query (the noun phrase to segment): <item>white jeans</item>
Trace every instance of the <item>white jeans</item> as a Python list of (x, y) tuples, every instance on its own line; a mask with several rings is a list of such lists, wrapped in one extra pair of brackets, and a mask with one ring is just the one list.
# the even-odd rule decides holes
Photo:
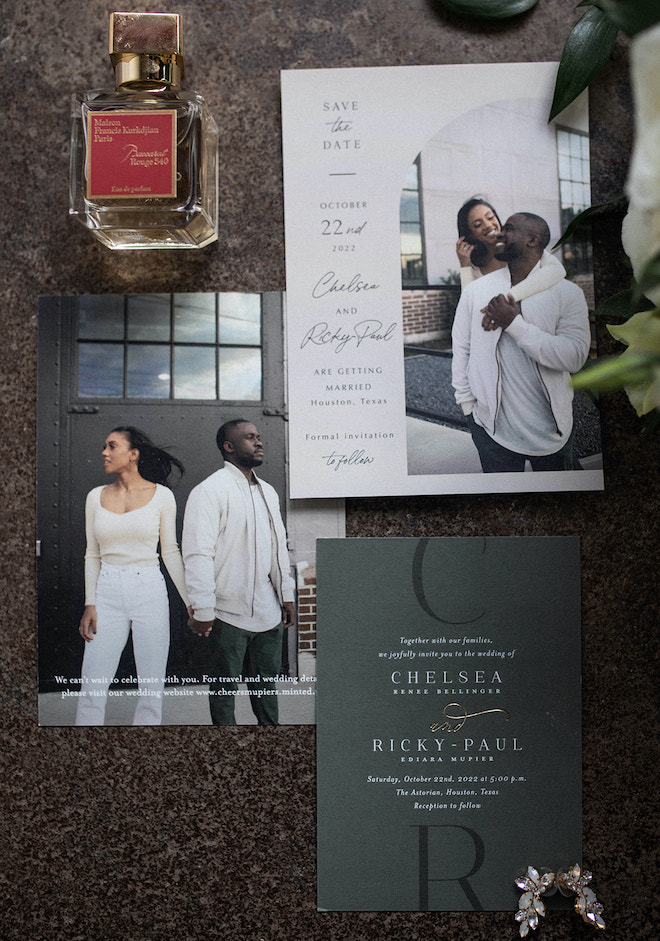
[(159, 567), (115, 566), (103, 562), (98, 580), (96, 596), (97, 630), (91, 641), (86, 642), (82, 668), (82, 685), (76, 713), (76, 725), (103, 725), (108, 691), (112, 684), (113, 691), (122, 689), (122, 685), (112, 683), (131, 630), (139, 693), (132, 725), (156, 725), (161, 723), (164, 684), (170, 640), (169, 605), (165, 581)]

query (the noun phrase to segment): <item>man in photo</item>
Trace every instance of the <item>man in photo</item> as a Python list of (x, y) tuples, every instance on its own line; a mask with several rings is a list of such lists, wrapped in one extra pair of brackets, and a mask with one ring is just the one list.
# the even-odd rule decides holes
[(501, 230), (495, 257), (506, 262), (506, 266), (472, 282), (461, 293), (452, 331), (452, 382), (457, 403), (462, 407), (485, 473), (524, 472), (526, 459), (535, 471), (573, 470), (573, 393), (569, 376), (583, 367), (589, 353), (590, 339), (587, 304), (581, 288), (565, 279), (517, 304), (509, 292), (537, 266), (550, 239), (548, 224), (539, 216), (522, 211), (511, 216)]
[(263, 463), (263, 446), (255, 424), (240, 418), (223, 423), (215, 437), (225, 464), (192, 490), (186, 505), (181, 546), (192, 613), (188, 626), (197, 634), (209, 638), (209, 700), (212, 724), (235, 725), (235, 697), (238, 681), (246, 677), (252, 708), (259, 725), (278, 725), (278, 704), (274, 678), (280, 673), (283, 630), (295, 623), (294, 588), (278, 497), (273, 487), (256, 476), (254, 469)]

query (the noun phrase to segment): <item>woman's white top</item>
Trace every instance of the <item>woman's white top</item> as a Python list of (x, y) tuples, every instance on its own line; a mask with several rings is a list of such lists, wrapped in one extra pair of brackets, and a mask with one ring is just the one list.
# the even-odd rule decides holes
[(176, 537), (176, 504), (174, 496), (167, 487), (156, 483), (156, 490), (150, 501), (142, 507), (123, 513), (115, 513), (101, 506), (102, 485), (93, 489), (87, 496), (85, 510), (86, 533), (85, 574), (85, 605), (95, 605), (97, 582), (102, 562), (118, 566), (155, 566), (159, 565), (158, 548), (160, 542), (160, 554), (169, 574), (186, 606), (188, 602), (185, 586), (184, 567)]
[[(514, 299), (518, 302), (548, 289), (565, 278), (566, 272), (561, 262), (548, 251), (544, 250), (539, 263), (527, 277), (512, 287), (510, 292)], [(461, 287), (463, 288), (469, 283), (483, 275), (482, 271), (474, 266), (460, 268)]]

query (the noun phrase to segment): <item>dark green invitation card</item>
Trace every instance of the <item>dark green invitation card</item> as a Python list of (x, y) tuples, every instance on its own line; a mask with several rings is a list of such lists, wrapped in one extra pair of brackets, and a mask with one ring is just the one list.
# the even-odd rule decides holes
[(515, 910), (520, 891), (514, 884), (515, 875), (529, 864), (555, 871), (581, 858), (581, 805), (580, 594), (579, 541), (575, 538), (335, 538), (317, 541), (318, 709), (318, 906), (320, 910)]

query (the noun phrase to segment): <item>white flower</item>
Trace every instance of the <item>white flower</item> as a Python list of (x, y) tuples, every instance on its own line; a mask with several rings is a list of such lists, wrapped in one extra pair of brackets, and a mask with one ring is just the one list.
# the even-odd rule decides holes
[[(635, 110), (635, 139), (632, 159), (625, 191), (629, 198), (629, 211), (623, 222), (622, 231), (623, 247), (631, 260), (635, 277), (639, 279), (646, 263), (660, 251), (660, 22), (635, 36), (632, 44), (631, 59), (631, 76)], [(644, 292), (656, 305), (660, 305), (660, 285)]]

